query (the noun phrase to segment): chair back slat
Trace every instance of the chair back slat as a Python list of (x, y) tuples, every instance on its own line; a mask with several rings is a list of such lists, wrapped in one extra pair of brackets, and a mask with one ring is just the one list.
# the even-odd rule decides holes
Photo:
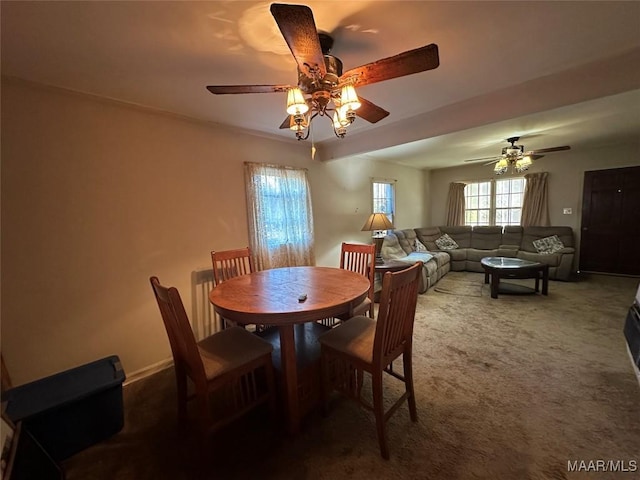
[(343, 242), (341, 247), (340, 268), (349, 270), (361, 274), (369, 279), (370, 285), (368, 297), (373, 301), (375, 268), (375, 244), (354, 244)]
[(175, 364), (183, 366), (191, 375), (194, 381), (205, 381), (205, 372), (194, 335), (178, 290), (174, 287), (165, 287), (160, 284), (157, 277), (151, 277), (150, 281), (157, 301), (169, 340)]
[(403, 350), (406, 342), (411, 342), (416, 309), (419, 284), (422, 263), (418, 262), (409, 268), (396, 272), (387, 272), (384, 276), (377, 320), (373, 351), (373, 363), (383, 366), (398, 356)]
[(250, 248), (245, 248), (222, 251), (212, 251), (211, 254), (213, 269), (215, 284), (217, 285), (231, 278), (248, 274), (254, 272), (254, 264)]

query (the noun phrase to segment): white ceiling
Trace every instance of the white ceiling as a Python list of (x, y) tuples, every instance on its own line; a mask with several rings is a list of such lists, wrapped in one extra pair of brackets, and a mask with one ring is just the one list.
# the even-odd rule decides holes
[[(392, 113), (374, 126), (358, 118), (344, 140), (334, 138), (328, 123), (316, 125), (314, 136), (321, 160), (365, 153), (376, 158), (424, 168), (438, 168), (462, 164), (467, 159), (497, 155), (508, 137), (521, 134), (526, 150), (567, 145), (574, 149), (640, 140), (640, 1), (541, 2), (309, 1), (318, 29), (331, 32), (336, 40), (332, 53), (343, 61), (345, 70), (431, 43), (439, 45), (440, 67), (430, 71), (362, 87), (357, 93)], [(140, 2), (58, 2), (0, 2), (2, 74), (105, 97), (202, 120), (250, 130), (281, 139), (293, 137), (292, 132), (277, 129), (286, 116), (283, 93), (215, 96), (205, 90), (206, 85), (243, 84), (296, 84), (296, 65), (269, 11), (269, 3), (252, 1)]]

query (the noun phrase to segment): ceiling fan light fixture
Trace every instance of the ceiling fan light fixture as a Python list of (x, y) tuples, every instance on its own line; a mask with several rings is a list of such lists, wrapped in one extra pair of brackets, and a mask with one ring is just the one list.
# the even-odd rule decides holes
[[(293, 116), (306, 115), (307, 123), (306, 134), (302, 134), (302, 126), (298, 121), (293, 129), (299, 141), (305, 139), (311, 134), (313, 118), (326, 117), (333, 127), (332, 113), (340, 108), (337, 119), (341, 126), (333, 128), (337, 136), (343, 138), (335, 130), (346, 128), (355, 120), (356, 115), (370, 123), (376, 123), (389, 115), (388, 111), (363, 98), (359, 99), (353, 88), (428, 71), (437, 68), (440, 64), (438, 46), (433, 43), (352, 68), (344, 73), (342, 60), (330, 54), (334, 40), (331, 35), (317, 29), (312, 9), (305, 5), (272, 3), (268, 8), (297, 65), (298, 86), (288, 85), (209, 85), (206, 89), (215, 95), (254, 93), (287, 93), (287, 114)], [(291, 128), (290, 119), (285, 119), (280, 125), (280, 129)]]
[(334, 127), (336, 128), (349, 126), (354, 120), (348, 118), (345, 111), (342, 107), (338, 99), (334, 99), (335, 108), (333, 118)]
[(515, 168), (516, 172), (521, 173), (527, 170), (531, 166), (532, 162), (531, 158), (528, 156), (526, 156), (521, 159), (517, 160), (515, 163)]
[(309, 107), (305, 100), (301, 89), (296, 87), (297, 88), (290, 88), (287, 93), (287, 113), (290, 115), (305, 114), (309, 109)]
[(361, 104), (354, 88), (353, 85), (346, 85), (342, 87), (340, 99), (341, 107), (345, 113), (350, 110), (354, 111), (360, 108)]
[(333, 126), (335, 134), (340, 138), (344, 138), (346, 134), (347, 128), (348, 123), (344, 125), (344, 120), (341, 120), (337, 109), (333, 116)]
[(502, 158), (495, 164), (494, 169), (494, 173), (497, 175), (503, 175), (501, 174), (507, 173), (506, 172), (508, 168), (508, 162), (506, 158)]
[(308, 121), (306, 116), (302, 114), (295, 115), (290, 115), (290, 129), (294, 131), (302, 131), (308, 127)]

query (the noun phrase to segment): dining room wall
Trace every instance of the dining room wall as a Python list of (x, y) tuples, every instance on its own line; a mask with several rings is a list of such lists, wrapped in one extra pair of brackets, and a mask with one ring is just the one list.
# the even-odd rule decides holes
[(397, 226), (420, 224), (425, 214), (422, 171), (360, 157), (326, 162), (312, 161), (308, 142), (282, 141), (97, 97), (46, 87), (3, 77), (1, 93), (2, 162), (1, 183), (2, 262), (1, 269), (1, 348), (14, 384), (19, 384), (111, 354), (119, 354), (128, 375), (167, 361), (170, 356), (168, 341), (148, 282), (151, 274), (180, 289), (187, 312), (191, 312), (191, 272), (210, 265), (210, 251), (248, 245), (243, 162), (250, 161), (307, 167), (312, 191), (317, 265), (336, 266), (341, 241), (370, 241), (370, 233), (359, 231), (371, 210), (371, 177), (397, 179)]

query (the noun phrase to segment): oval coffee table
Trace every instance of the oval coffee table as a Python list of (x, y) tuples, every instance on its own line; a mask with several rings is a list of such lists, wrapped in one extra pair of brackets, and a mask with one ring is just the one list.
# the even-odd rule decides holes
[[(498, 298), (498, 293), (509, 294), (529, 294), (538, 292), (540, 279), (542, 279), (542, 295), (548, 295), (548, 275), (549, 267), (547, 264), (509, 257), (486, 257), (481, 259), (481, 264), (485, 272), (484, 284), (491, 283), (491, 298)], [(500, 280), (505, 278), (510, 279), (535, 279), (535, 288), (528, 287), (504, 282), (500, 284)]]

